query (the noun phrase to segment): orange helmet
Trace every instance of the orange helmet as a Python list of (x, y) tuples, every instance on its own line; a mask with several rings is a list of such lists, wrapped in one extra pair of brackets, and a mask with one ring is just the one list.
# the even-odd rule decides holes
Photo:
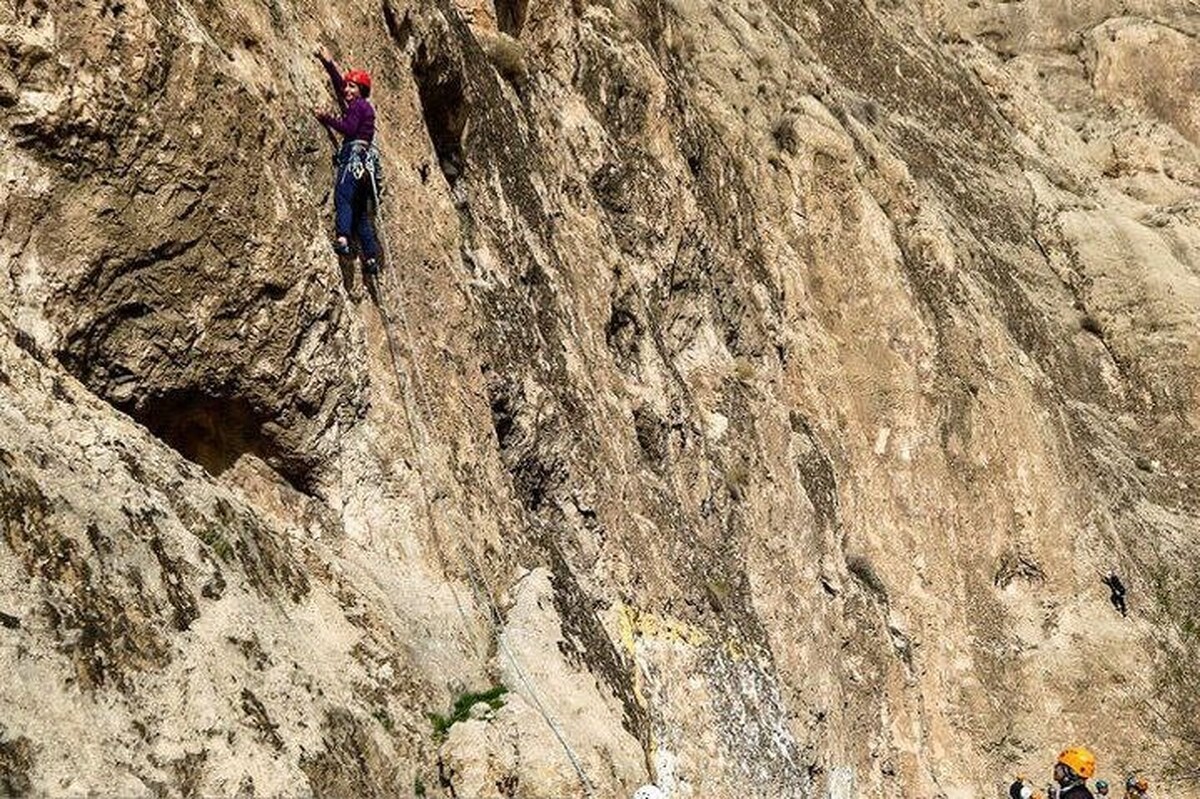
[(371, 88), (371, 77), (366, 71), (358, 70), (349, 70), (343, 77), (344, 82), (351, 82), (360, 87), (364, 96), (369, 95)]
[(1094, 775), (1096, 768), (1096, 758), (1090, 750), (1084, 747), (1071, 747), (1061, 752), (1058, 756), (1057, 763), (1067, 766), (1078, 775), (1084, 779), (1089, 779)]

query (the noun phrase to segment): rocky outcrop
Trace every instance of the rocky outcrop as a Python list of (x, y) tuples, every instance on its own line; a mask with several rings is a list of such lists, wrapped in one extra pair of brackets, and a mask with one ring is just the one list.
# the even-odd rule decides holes
[[(1092, 745), (1104, 776), (1138, 769), (1184, 796), (1197, 743), (1197, 488), (1200, 483), (1200, 244), (1196, 16), (1189, 2), (1056, 4), (930, 0), (920, 3), (353, 0), (340, 4), (88, 0), (0, 8), (0, 391), (0, 659), (11, 678), (1, 686), (0, 794), (629, 796), (644, 783), (676, 796), (984, 796), (1017, 771), (1040, 775), (1065, 744)], [(387, 186), (379, 216), (388, 262), (378, 282), (329, 254), (329, 144), (308, 110), (329, 100), (315, 45), (373, 71)], [(1116, 614), (1098, 577), (1115, 568), (1130, 587), (1130, 618)]]

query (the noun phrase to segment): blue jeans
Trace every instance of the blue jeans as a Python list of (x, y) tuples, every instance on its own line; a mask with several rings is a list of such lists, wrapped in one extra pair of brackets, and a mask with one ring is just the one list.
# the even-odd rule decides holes
[(369, 259), (379, 256), (379, 248), (370, 214), (373, 191), (370, 177), (367, 173), (356, 179), (352, 169), (354, 158), (351, 144), (346, 144), (339, 154), (334, 197), (336, 231), (338, 236), (350, 241), (352, 236), (358, 236), (363, 256)]

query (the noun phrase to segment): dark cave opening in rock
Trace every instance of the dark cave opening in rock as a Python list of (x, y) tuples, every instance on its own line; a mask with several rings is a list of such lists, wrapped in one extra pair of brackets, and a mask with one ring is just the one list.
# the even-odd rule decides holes
[(413, 73), (417, 85), (424, 121), (437, 156), (440, 169), (452, 188), (462, 174), (464, 167), (462, 136), (468, 118), (461, 74), (443, 57), (431, 57), (423, 44), (414, 59)]
[(498, 27), (500, 31), (515, 38), (519, 36), (526, 19), (528, 0), (496, 0), (495, 7)]
[(163, 396), (145, 400), (131, 413), (158, 437), (188, 459), (202, 466), (216, 477), (228, 469), (243, 455), (249, 453), (270, 461), (274, 448), (263, 433), (261, 415), (243, 398), (218, 397), (194, 391), (178, 390)]

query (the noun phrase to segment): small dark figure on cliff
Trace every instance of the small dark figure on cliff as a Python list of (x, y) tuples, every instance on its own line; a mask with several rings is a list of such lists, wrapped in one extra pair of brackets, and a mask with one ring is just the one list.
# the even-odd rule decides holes
[(1126, 594), (1126, 589), (1119, 577), (1115, 572), (1110, 572), (1106, 577), (1102, 578), (1102, 582), (1110, 588), (1110, 600), (1116, 610), (1120, 612), (1123, 617), (1127, 617), (1127, 607), (1125, 598)]
[(330, 79), (342, 113), (341, 117), (336, 117), (319, 108), (314, 109), (314, 116), (329, 130), (341, 135), (342, 140), (336, 160), (334, 195), (336, 234), (334, 249), (340, 257), (352, 255), (351, 237), (357, 237), (363, 258), (363, 269), (368, 274), (377, 274), (378, 268), (379, 246), (371, 216), (371, 205), (378, 192), (378, 157), (373, 145), (376, 113), (368, 99), (371, 92), (371, 77), (366, 71), (352, 70), (343, 73), (326, 47), (320, 47), (314, 54), (323, 65)]

